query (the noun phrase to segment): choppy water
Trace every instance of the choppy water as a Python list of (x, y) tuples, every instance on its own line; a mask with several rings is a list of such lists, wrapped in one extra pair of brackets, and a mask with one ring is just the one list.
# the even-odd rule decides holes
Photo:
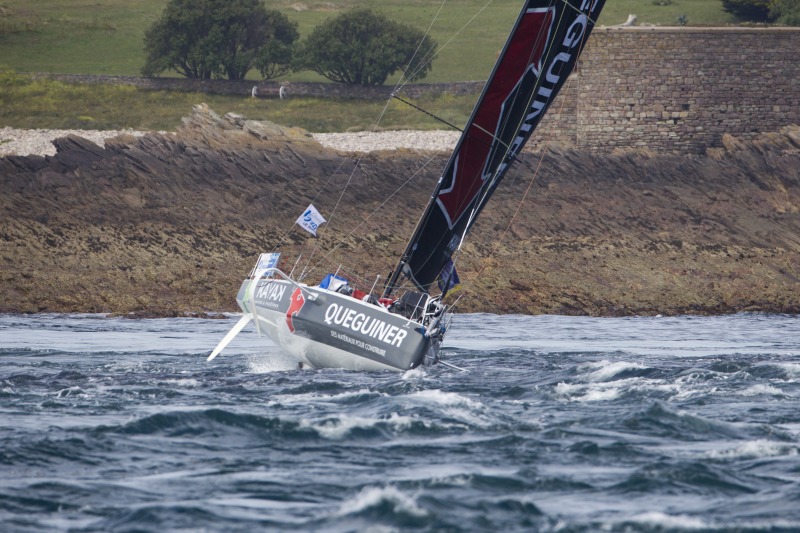
[(747, 315), (707, 318), (631, 318), (615, 319), (458, 315), (446, 341), (445, 358), (469, 370), (465, 374), (441, 367), (402, 374), (299, 370), (247, 330), (212, 364), (204, 358), (236, 320), (177, 319), (133, 320), (80, 316), (5, 316), (0, 316), (0, 530), (5, 531), (578, 531), (799, 531), (800, 520), (800, 317)]

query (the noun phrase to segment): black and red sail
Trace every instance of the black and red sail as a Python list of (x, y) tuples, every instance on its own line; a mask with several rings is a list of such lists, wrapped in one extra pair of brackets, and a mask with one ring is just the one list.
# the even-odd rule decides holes
[(447, 164), (429, 205), (386, 289), (387, 294), (391, 293), (401, 272), (422, 291), (428, 292), (511, 164), (519, 153), (571, 72), (606, 0), (527, 0), (454, 151)]

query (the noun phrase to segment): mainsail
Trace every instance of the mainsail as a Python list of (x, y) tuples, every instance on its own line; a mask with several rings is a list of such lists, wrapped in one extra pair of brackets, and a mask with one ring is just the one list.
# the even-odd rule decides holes
[(431, 200), (386, 287), (385, 297), (393, 291), (401, 274), (411, 280), (419, 290), (428, 292), (512, 163), (519, 153), (571, 72), (606, 0), (527, 0), (432, 196)]

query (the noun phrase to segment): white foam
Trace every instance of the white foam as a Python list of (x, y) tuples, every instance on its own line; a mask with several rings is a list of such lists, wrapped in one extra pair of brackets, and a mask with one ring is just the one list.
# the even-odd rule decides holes
[(577, 369), (580, 372), (589, 371), (586, 377), (589, 381), (604, 381), (627, 370), (636, 369), (641, 369), (645, 368), (643, 364), (639, 363), (626, 362), (622, 361), (616, 362), (611, 362), (606, 359), (601, 361), (588, 363), (578, 366)]
[(297, 361), (279, 351), (272, 353), (256, 355), (249, 355), (246, 359), (249, 372), (257, 374), (276, 372), (281, 371), (296, 370), (298, 367)]
[(317, 420), (313, 421), (305, 419), (301, 420), (300, 427), (313, 429), (323, 438), (334, 440), (339, 440), (345, 437), (354, 429), (369, 429), (381, 423), (387, 423), (394, 428), (402, 430), (410, 426), (414, 419), (413, 417), (399, 415), (393, 412), (388, 418), (375, 418), (355, 416), (344, 414), (340, 414), (334, 417), (330, 417), (323, 420)]
[(607, 382), (575, 383), (560, 382), (556, 385), (554, 390), (557, 395), (563, 396), (570, 401), (586, 402), (612, 400), (618, 398), (621, 393), (629, 391), (652, 391), (670, 393), (681, 393), (678, 385), (666, 383), (665, 381), (637, 377)]
[(474, 409), (482, 408), (484, 406), (479, 402), (453, 392), (445, 392), (439, 389), (416, 391), (409, 395), (411, 398), (423, 400), (426, 404), (437, 404), (441, 406), (462, 406)]
[(427, 377), (427, 370), (423, 365), (418, 367), (404, 372), (401, 377), (402, 380), (418, 380)]
[(163, 380), (163, 383), (168, 383), (173, 384), (179, 387), (186, 387), (191, 388), (197, 387), (201, 384), (197, 379), (191, 378), (183, 378), (181, 379), (169, 379)]
[(268, 401), (268, 405), (275, 405), (279, 404), (288, 405), (307, 405), (311, 403), (322, 404), (330, 404), (348, 400), (352, 398), (366, 395), (371, 396), (388, 397), (387, 393), (374, 392), (367, 388), (361, 388), (357, 390), (346, 391), (334, 394), (323, 394), (316, 392), (311, 392), (299, 394), (281, 394), (275, 395)]
[(394, 511), (398, 513), (404, 513), (419, 517), (424, 517), (428, 515), (427, 511), (417, 505), (415, 498), (407, 495), (403, 493), (393, 486), (390, 485), (385, 487), (367, 487), (361, 490), (358, 495), (351, 499), (343, 502), (338, 512), (338, 516), (345, 516), (350, 514), (354, 514), (379, 505), (383, 502), (387, 502), (393, 505)]
[(671, 515), (657, 511), (638, 514), (628, 520), (650, 525), (669, 530), (675, 529), (694, 530), (713, 531), (718, 529), (734, 529), (738, 531), (747, 530), (757, 530), (772, 531), (776, 529), (785, 530), (798, 530), (798, 522), (785, 520), (755, 521), (737, 521), (734, 528), (726, 527), (722, 524), (717, 524), (694, 516), (684, 515)]
[(777, 388), (770, 385), (762, 384), (757, 384), (742, 390), (737, 393), (738, 395), (747, 396), (756, 396), (765, 394), (769, 395), (780, 396), (784, 395), (783, 391)]
[(658, 526), (670, 529), (677, 528), (699, 530), (708, 529), (712, 527), (710, 523), (696, 517), (684, 515), (671, 515), (657, 511), (652, 511), (635, 515), (630, 520), (636, 522)]
[(800, 377), (800, 364), (796, 363), (790, 363), (787, 362), (783, 363), (774, 363), (774, 365), (780, 368), (790, 375), (794, 377)]
[(65, 398), (80, 395), (84, 395), (85, 391), (79, 386), (74, 386), (66, 388), (59, 390), (56, 394), (56, 398)]
[(600, 386), (591, 387), (583, 384), (570, 384), (562, 382), (556, 385), (555, 392), (559, 395), (567, 397), (568, 401), (581, 402), (588, 402), (610, 400), (617, 398), (621, 392), (621, 388), (617, 386), (604, 387)]
[(493, 417), (484, 414), (484, 405), (480, 402), (454, 392), (447, 392), (437, 389), (414, 392), (405, 397), (415, 403), (419, 403), (428, 406), (437, 406), (449, 418), (459, 420), (464, 426), (474, 426), (483, 428), (490, 427), (494, 422)]
[(709, 450), (706, 455), (711, 458), (720, 459), (743, 458), (776, 457), (774, 456), (795, 456), (799, 453), (797, 445), (760, 439), (758, 440), (746, 442), (735, 447), (723, 450)]

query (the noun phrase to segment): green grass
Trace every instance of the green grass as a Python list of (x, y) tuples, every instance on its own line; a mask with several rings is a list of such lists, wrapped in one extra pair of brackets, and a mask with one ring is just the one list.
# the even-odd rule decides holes
[[(0, 126), (35, 128), (117, 129), (174, 129), (195, 103), (206, 102), (219, 113), (236, 112), (254, 119), (265, 119), (318, 132), (368, 129), (382, 110), (384, 102), (326, 101), (311, 99), (261, 100), (203, 94), (137, 90), (129, 87), (74, 85), (42, 80), (36, 82), (0, 69)], [(158, 18), (167, 0), (0, 0), (0, 65), (16, 72), (45, 72), (120, 75), (137, 75), (144, 60), (142, 42), (145, 29)], [(428, 0), (342, 0), (334, 4), (324, 0), (266, 0), (267, 6), (281, 10), (298, 23), (302, 35), (327, 18), (355, 5), (372, 7), (396, 19), (426, 30), (432, 20), (431, 33), (439, 41), (440, 53), (426, 82), (483, 80), (487, 77), (522, 4), (521, 0), (495, 0), (473, 23), (469, 20), (486, 4), (486, 0), (450, 0), (436, 17), (440, 2)], [(626, 21), (629, 13), (637, 14), (639, 24), (675, 25), (679, 15), (685, 15), (690, 25), (724, 25), (733, 21), (722, 9), (721, 0), (673, 0), (663, 7), (652, 0), (608, 0), (599, 22), (608, 26)], [(440, 124), (398, 102), (392, 101), (380, 127), (425, 129), (442, 128)], [(417, 103), (456, 125), (464, 124), (476, 96), (456, 98), (446, 96)], [(287, 75), (287, 81), (325, 81), (312, 71)]]
[[(381, 101), (325, 100), (311, 98), (263, 99), (170, 91), (149, 91), (127, 86), (70, 84), (48, 80), (34, 80), (7, 70), (0, 70), (0, 125), (18, 128), (86, 129), (107, 129), (174, 130), (180, 123), (181, 118), (190, 114), (193, 105), (204, 102), (220, 114), (234, 112), (256, 120), (270, 120), (284, 125), (301, 127), (313, 132), (329, 132), (370, 129), (387, 104)], [(397, 101), (390, 101), (379, 126), (385, 129), (441, 129), (441, 124)], [(464, 124), (474, 103), (475, 96), (455, 97), (446, 95), (432, 99), (416, 100), (417, 105), (434, 110), (444, 118), (457, 124)]]
[[(20, 72), (54, 72), (122, 75), (137, 75), (144, 61), (142, 42), (145, 29), (160, 15), (167, 0), (0, 0), (0, 62)], [(298, 24), (303, 36), (325, 19), (353, 6), (370, 6), (385, 13), (392, 18), (425, 29), (436, 19), (430, 31), (442, 48), (427, 82), (480, 80), (485, 79), (521, 6), (521, 0), (495, 0), (474, 23), (468, 24), (473, 15), (485, 4), (486, 0), (451, 0), (436, 17), (440, 2), (428, 0), (344, 0), (335, 3), (318, 0), (267, 0), (266, 4), (283, 12)], [(689, 25), (723, 25), (733, 21), (731, 16), (723, 12), (721, 0), (673, 0), (666, 6), (657, 5), (653, 0), (608, 0), (599, 24), (612, 25), (624, 22), (630, 12), (636, 14), (640, 24), (675, 25), (679, 15), (686, 15)], [(319, 75), (309, 72), (291, 74), (287, 79), (295, 81), (320, 81)]]

